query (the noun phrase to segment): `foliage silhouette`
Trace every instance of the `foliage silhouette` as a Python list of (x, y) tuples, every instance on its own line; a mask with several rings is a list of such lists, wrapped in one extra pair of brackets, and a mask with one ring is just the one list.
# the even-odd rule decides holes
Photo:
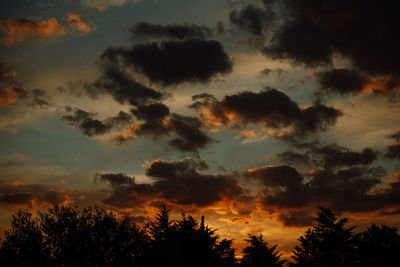
[(319, 207), (317, 222), (312, 228), (308, 229), (306, 233), (297, 240), (301, 243), (295, 247), (293, 251), (294, 255), (293, 258), (296, 262), (291, 266), (355, 266), (354, 259), (355, 247), (354, 249), (353, 227), (346, 228), (345, 225), (349, 219), (345, 218), (338, 219), (329, 208)]
[(400, 237), (398, 233), (396, 227), (391, 227), (384, 225), (380, 227), (375, 225), (371, 225), (365, 232), (361, 233), (356, 236), (357, 240), (357, 245), (356, 247), (357, 251), (356, 255), (358, 256), (357, 261), (357, 265), (362, 266), (370, 266), (393, 267), (400, 265), (399, 252), (400, 254)]
[(0, 266), (132, 266), (136, 266), (139, 258), (148, 244), (148, 240), (143, 230), (139, 229), (129, 217), (119, 219), (112, 213), (96, 208), (87, 208), (80, 211), (76, 208), (56, 206), (43, 213), (39, 213), (39, 217), (32, 221), (32, 214), (25, 212), (19, 212), (12, 217), (11, 231), (6, 232), (5, 239), (0, 248), (1, 259)]
[(172, 266), (176, 267), (183, 266), (233, 266), (236, 260), (231, 240), (225, 240), (219, 241), (219, 236), (215, 234), (215, 230), (212, 230), (204, 225), (204, 217), (200, 225), (192, 216), (186, 217), (185, 213), (179, 221), (170, 221), (169, 216), (169, 212), (164, 205), (155, 219), (147, 224), (148, 231), (151, 238), (150, 245), (144, 259), (144, 266)]
[(269, 248), (264, 240), (262, 235), (257, 236), (249, 234), (249, 239), (246, 239), (249, 245), (243, 250), (243, 257), (241, 261), (241, 265), (245, 267), (279, 267), (284, 265), (285, 261), (280, 259), (281, 255), (279, 255), (279, 251), (276, 250), (277, 244)]
[(262, 235), (248, 235), (247, 246), (243, 251), (243, 256), (239, 264), (235, 256), (235, 250), (232, 246), (232, 240), (222, 239), (216, 234), (216, 230), (206, 226), (202, 216), (200, 224), (191, 216), (182, 215), (179, 220), (170, 220), (170, 211), (164, 205), (159, 211), (157, 215), (143, 227), (136, 225), (132, 217), (126, 216), (121, 217), (97, 207), (81, 209), (61, 206), (56, 206), (34, 216), (28, 212), (18, 211), (11, 217), (11, 228), (5, 232), (5, 237), (0, 244), (0, 266), (83, 266), (87, 267), (95, 266), (174, 267), (228, 267), (241, 266), (246, 267), (283, 266), (287, 263), (291, 266), (342, 266), (357, 266), (364, 267), (377, 266), (390, 267), (399, 266), (400, 237), (395, 227), (373, 225), (363, 232), (353, 235), (353, 227), (346, 227), (347, 218), (338, 219), (330, 209), (320, 207), (316, 223), (299, 239), (299, 243), (294, 249), (293, 264), (281, 259), (276, 245), (269, 247)]
[(5, 240), (1, 243), (0, 250), (0, 266), (47, 266), (48, 252), (44, 243), (44, 238), (37, 221), (32, 219), (32, 214), (27, 212), (19, 211), (11, 217), (11, 229), (6, 231), (5, 232)]

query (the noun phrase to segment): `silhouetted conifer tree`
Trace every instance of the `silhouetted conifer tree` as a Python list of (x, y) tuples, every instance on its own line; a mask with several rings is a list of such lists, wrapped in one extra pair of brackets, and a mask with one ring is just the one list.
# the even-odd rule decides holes
[(293, 257), (295, 261), (294, 266), (339, 266), (343, 267), (348, 266), (355, 266), (355, 257), (354, 240), (352, 232), (353, 227), (346, 228), (345, 225), (348, 219), (346, 218), (337, 219), (330, 209), (319, 207), (317, 223), (302, 236), (298, 239), (300, 243), (293, 249), (294, 255)]
[(165, 266), (184, 267), (189, 266), (194, 267), (199, 266), (234, 266), (236, 261), (233, 248), (231, 247), (232, 243), (230, 240), (223, 240), (219, 242), (219, 236), (215, 234), (215, 231), (204, 225), (204, 217), (200, 225), (192, 216), (187, 216), (183, 214), (181, 219), (176, 221), (170, 221), (169, 216), (169, 211), (164, 206), (160, 210), (155, 219), (148, 224), (147, 228), (151, 237), (150, 246), (144, 258), (144, 266)]
[(276, 249), (277, 245), (271, 246), (273, 247), (268, 247), (268, 243), (264, 240), (262, 235), (257, 236), (249, 234), (249, 238), (247, 240), (248, 245), (243, 251), (243, 256), (241, 261), (241, 265), (245, 267), (281, 267), (286, 262), (280, 259), (281, 255), (279, 255), (279, 251)]
[(380, 227), (373, 225), (366, 230), (366, 231), (359, 234), (357, 236), (356, 250), (358, 258), (356, 259), (358, 260), (357, 265), (367, 267), (371, 266), (390, 267), (400, 266), (400, 237), (398, 233), (396, 227), (390, 227), (385, 224)]

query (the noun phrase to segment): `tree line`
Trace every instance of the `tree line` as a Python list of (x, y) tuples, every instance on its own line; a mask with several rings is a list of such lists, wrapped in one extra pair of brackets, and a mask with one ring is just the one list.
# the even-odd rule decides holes
[(347, 227), (347, 218), (337, 218), (329, 208), (319, 208), (315, 224), (298, 239), (298, 245), (294, 248), (291, 261), (283, 260), (277, 245), (270, 245), (261, 234), (257, 235), (248, 234), (247, 245), (243, 250), (241, 259), (235, 256), (237, 252), (232, 246), (232, 240), (222, 238), (216, 234), (216, 230), (206, 226), (202, 217), (200, 223), (191, 216), (182, 215), (179, 220), (171, 220), (169, 211), (165, 206), (161, 208), (156, 216), (143, 226), (138, 226), (132, 218), (127, 216), (121, 218), (115, 214), (96, 207), (81, 209), (64, 206), (55, 206), (35, 216), (29, 212), (19, 211), (11, 217), (11, 228), (5, 231), (4, 238), (0, 244), (0, 266), (124, 266), (147, 267), (229, 267), (309, 266), (340, 267), (355, 266), (400, 266), (400, 237), (396, 228), (385, 225), (378, 226), (372, 225), (364, 232), (354, 233), (354, 227)]

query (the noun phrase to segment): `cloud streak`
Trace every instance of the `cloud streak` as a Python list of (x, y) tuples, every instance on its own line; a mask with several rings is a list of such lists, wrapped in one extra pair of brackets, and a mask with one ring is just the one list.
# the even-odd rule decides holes
[(86, 34), (94, 30), (95, 28), (82, 21), (80, 15), (73, 13), (68, 13), (66, 18), (61, 18), (60, 22), (55, 18), (53, 18), (36, 22), (28, 18), (18, 19), (20, 20), (12, 19), (0, 19), (0, 30), (3, 34), (1, 41), (5, 46), (13, 46), (32, 38), (38, 38), (45, 39), (51, 37), (59, 37), (67, 34), (66, 26), (70, 26)]

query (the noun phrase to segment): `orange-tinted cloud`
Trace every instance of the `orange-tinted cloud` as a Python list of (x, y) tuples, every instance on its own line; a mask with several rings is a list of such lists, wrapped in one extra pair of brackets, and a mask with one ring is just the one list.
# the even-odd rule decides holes
[(4, 19), (0, 20), (0, 30), (3, 32), (4, 36), (2, 39), (3, 44), (7, 46), (12, 46), (16, 44), (24, 41), (29, 38), (34, 37), (47, 38), (53, 36), (61, 36), (67, 34), (63, 25), (59, 24), (56, 18), (51, 18), (51, 19), (38, 22), (34, 22), (28, 19), (22, 19), (18, 20), (10, 19)]
[(15, 183), (13, 184), (0, 184), (0, 205), (15, 207), (34, 208), (39, 208), (50, 205), (55, 204), (67, 205), (72, 204), (73, 200), (67, 193), (61, 190), (50, 189), (45, 186), (36, 184), (31, 184), (27, 185), (20, 183)]
[(2, 31), (4, 36), (1, 40), (2, 43), (7, 46), (12, 46), (22, 42), (30, 38), (43, 38), (56, 37), (66, 35), (66, 31), (65, 26), (70, 26), (86, 34), (94, 30), (95, 28), (94, 26), (90, 26), (81, 20), (80, 15), (73, 13), (68, 13), (66, 18), (61, 18), (60, 22), (55, 18), (44, 20), (39, 22), (35, 22), (27, 18), (17, 20), (13, 19), (0, 19), (0, 31)]
[(69, 25), (74, 28), (86, 34), (90, 33), (91, 31), (95, 30), (95, 27), (92, 27), (90, 26), (86, 23), (82, 21), (80, 15), (78, 14), (72, 13), (68, 13), (67, 15), (67, 19), (61, 19), (64, 21)]
[(251, 138), (257, 137), (257, 135), (254, 130), (242, 130), (234, 139), (236, 140), (242, 138), (248, 139)]
[(28, 95), (28, 93), (26, 89), (22, 87), (14, 86), (9, 86), (4, 89), (4, 91), (0, 92), (0, 107), (8, 105), (15, 102), (17, 98), (21, 98), (29, 96)]
[(199, 117), (204, 126), (214, 127), (223, 126), (229, 128), (238, 128), (246, 126), (248, 124), (255, 124), (285, 132), (285, 139), (293, 139), (317, 134), (325, 130), (336, 123), (336, 120), (344, 114), (335, 108), (319, 104), (313, 105), (306, 108), (302, 108), (287, 95), (284, 91), (271, 88), (266, 88), (258, 92), (245, 91), (231, 95), (226, 95), (223, 99), (219, 101), (207, 94), (197, 95), (192, 98), (197, 101), (190, 106), (198, 110), (202, 113)]

